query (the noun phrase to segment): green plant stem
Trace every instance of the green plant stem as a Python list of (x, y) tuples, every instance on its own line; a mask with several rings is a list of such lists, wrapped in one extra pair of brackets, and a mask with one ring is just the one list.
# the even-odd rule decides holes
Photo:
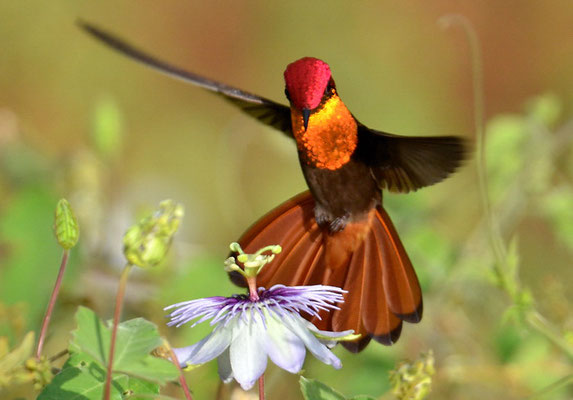
[(66, 350), (63, 350), (49, 358), (49, 361), (52, 362), (53, 362), (64, 356), (69, 354), (69, 350), (68, 349), (64, 349)]
[(451, 14), (440, 18), (439, 23), (446, 28), (458, 24), (464, 31), (470, 47), (472, 68), (472, 84), (474, 104), (474, 125), (476, 133), (476, 167), (478, 179), (479, 191), (489, 234), (488, 238), (494, 255), (494, 270), (498, 278), (500, 286), (508, 292), (512, 292), (503, 268), (506, 258), (506, 249), (500, 234), (499, 227), (495, 222), (491, 206), (488, 185), (485, 148), (486, 144), (485, 125), (485, 107), (484, 92), (483, 63), (481, 55), (481, 45), (477, 34), (470, 21), (464, 15)]
[(259, 400), (265, 400), (264, 383), (264, 373), (259, 377), (258, 382), (258, 384)]
[(570, 374), (547, 386), (539, 391), (533, 395), (527, 398), (527, 400), (533, 400), (540, 399), (546, 395), (554, 391), (562, 388), (573, 383), (573, 374)]
[(573, 360), (573, 346), (558, 333), (538, 312), (533, 309), (526, 314), (525, 320), (528, 326), (539, 333), (544, 336), (556, 346), (566, 353), (569, 358)]
[(178, 360), (169, 343), (165, 340), (164, 339), (164, 344), (167, 348), (172, 362), (177, 368), (179, 372), (179, 380), (181, 385), (184, 392), (185, 398), (188, 400), (192, 400), (192, 397), (188, 386), (184, 376), (183, 371)]
[(128, 263), (123, 270), (120, 278), (118, 290), (116, 296), (114, 315), (113, 322), (108, 362), (104, 392), (104, 400), (109, 400), (111, 392), (111, 385), (113, 365), (115, 346), (118, 326), (127, 282), (128, 275), (133, 265)]
[(36, 351), (36, 360), (40, 360), (49, 324), (57, 298), (63, 279), (64, 273), (67, 265), (69, 254), (69, 250), (64, 248), (58, 275), (50, 299), (46, 313), (44, 317)]

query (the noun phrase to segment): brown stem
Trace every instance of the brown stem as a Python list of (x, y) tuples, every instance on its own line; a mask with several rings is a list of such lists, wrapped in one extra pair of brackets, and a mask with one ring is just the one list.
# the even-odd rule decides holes
[(121, 275), (118, 290), (116, 296), (114, 315), (111, 338), (109, 356), (104, 393), (104, 400), (110, 400), (111, 388), (112, 372), (114, 355), (117, 332), (122, 306), (128, 275), (132, 265), (128, 263), (125, 267)]
[(49, 358), (49, 361), (52, 362), (53, 362), (64, 356), (69, 354), (69, 352), (66, 348), (65, 350), (63, 350)]
[(64, 274), (68, 259), (69, 253), (69, 249), (64, 249), (63, 253), (60, 267), (56, 282), (53, 290), (51, 296), (46, 313), (44, 317), (37, 347), (36, 354), (36, 359), (40, 360), (44, 343), (46, 337), (47, 331), (55, 303), (60, 289)]
[(259, 400), (265, 400), (264, 385), (264, 374), (262, 374), (259, 378), (258, 382), (259, 396)]
[(184, 376), (182, 369), (178, 360), (176, 356), (171, 347), (167, 341), (163, 341), (168, 350), (171, 358), (171, 360), (178, 370), (180, 375), (179, 380), (185, 395), (186, 400), (192, 400), (192, 395), (191, 397), (190, 391)]

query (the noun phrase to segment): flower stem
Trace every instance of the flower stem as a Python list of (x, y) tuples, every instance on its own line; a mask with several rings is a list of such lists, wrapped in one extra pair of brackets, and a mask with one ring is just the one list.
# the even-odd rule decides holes
[(259, 378), (258, 382), (259, 396), (259, 400), (265, 400), (264, 385), (264, 372)]
[(490, 245), (495, 259), (493, 268), (501, 287), (508, 292), (511, 292), (507, 275), (503, 268), (506, 258), (507, 251), (503, 242), (499, 227), (495, 222), (490, 200), (488, 180), (487, 174), (485, 120), (484, 80), (480, 41), (474, 27), (464, 15), (450, 14), (440, 18), (439, 22), (446, 28), (457, 24), (463, 29), (471, 51), (472, 73), (472, 85), (474, 105), (474, 124), (476, 135), (476, 163), (479, 191), (484, 212)]
[(185, 395), (186, 400), (192, 400), (192, 395), (191, 397), (190, 391), (184, 376), (182, 369), (178, 360), (170, 345), (167, 341), (168, 340), (164, 340), (164, 344), (168, 350), (172, 362), (177, 368), (180, 374), (179, 379), (181, 385)]
[(527, 400), (541, 399), (545, 397), (545, 395), (555, 391), (556, 390), (561, 389), (573, 383), (573, 374), (570, 374), (547, 386), (535, 394), (527, 398)]
[(48, 306), (46, 313), (44, 317), (37, 347), (36, 354), (36, 359), (40, 360), (44, 343), (46, 337), (47, 331), (53, 310), (62, 282), (65, 270), (68, 260), (69, 253), (69, 249), (64, 249), (63, 252), (60, 268)]
[(104, 400), (110, 400), (111, 386), (113, 363), (115, 347), (117, 332), (122, 306), (128, 275), (133, 265), (131, 264), (127, 264), (122, 272), (119, 283), (118, 292), (117, 290), (116, 298), (113, 322), (108, 363), (104, 393)]
[(570, 343), (559, 334), (538, 312), (533, 309), (527, 313), (525, 317), (525, 321), (529, 327), (545, 337), (556, 346), (562, 350), (570, 359), (573, 359), (573, 349)]

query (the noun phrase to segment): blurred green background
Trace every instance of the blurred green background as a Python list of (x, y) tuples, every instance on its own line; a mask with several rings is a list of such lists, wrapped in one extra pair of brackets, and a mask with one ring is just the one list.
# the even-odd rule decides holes
[[(80, 246), (74, 251), (45, 350), (51, 355), (65, 348), (78, 304), (90, 306), (103, 318), (111, 317), (117, 278), (122, 265), (121, 236), (139, 214), (169, 197), (185, 204), (186, 216), (168, 262), (158, 270), (134, 273), (129, 283), (124, 319), (141, 315), (152, 320), (175, 345), (182, 346), (199, 339), (209, 327), (166, 329), (163, 306), (196, 297), (234, 293), (221, 267), (229, 244), (262, 214), (305, 188), (293, 142), (253, 120), (212, 94), (157, 74), (96, 43), (74, 26), (77, 17), (89, 21), (176, 65), (284, 103), (282, 74), (287, 64), (303, 56), (319, 57), (330, 64), (341, 97), (360, 122), (374, 128), (404, 135), (457, 135), (475, 139), (470, 50), (461, 28), (441, 29), (436, 22), (444, 14), (459, 13), (470, 19), (482, 42), (490, 188), (495, 219), (505, 243), (515, 240), (521, 283), (530, 289), (538, 309), (570, 346), (573, 335), (571, 261), (573, 253), (573, 122), (573, 3), (569, 0), (446, 1), (308, 2), (183, 2), (142, 0), (135, 2), (0, 1), (0, 275), (0, 347), (17, 345), (26, 331), (38, 329), (57, 271), (60, 253), (51, 231), (56, 200), (66, 196), (76, 211), (81, 229)], [(506, 312), (512, 300), (495, 285), (491, 272), (493, 262), (479, 198), (474, 158), (459, 172), (444, 183), (407, 196), (385, 195), (386, 207), (402, 237), (424, 287), (425, 315), (419, 326), (405, 325), (400, 342), (390, 348), (373, 344), (357, 357), (338, 349), (345, 366), (340, 372), (308, 361), (305, 376), (317, 378), (349, 395), (362, 393), (389, 398), (388, 372), (399, 361), (433, 349), (436, 365), (432, 399), (514, 399), (527, 397), (572, 372), (571, 357)], [(214, 398), (219, 384), (214, 363), (188, 373), (188, 382), (199, 398)], [(297, 377), (271, 368), (267, 381), (268, 398), (298, 399)], [(572, 398), (573, 391), (563, 387), (542, 398)], [(175, 386), (165, 392), (180, 396)]]

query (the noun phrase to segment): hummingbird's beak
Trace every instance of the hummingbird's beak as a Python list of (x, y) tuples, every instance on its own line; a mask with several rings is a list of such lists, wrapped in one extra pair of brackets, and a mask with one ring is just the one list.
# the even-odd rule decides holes
[(308, 126), (310, 114), (312, 110), (305, 108), (303, 109), (302, 110), (303, 119), (304, 131), (306, 132)]

